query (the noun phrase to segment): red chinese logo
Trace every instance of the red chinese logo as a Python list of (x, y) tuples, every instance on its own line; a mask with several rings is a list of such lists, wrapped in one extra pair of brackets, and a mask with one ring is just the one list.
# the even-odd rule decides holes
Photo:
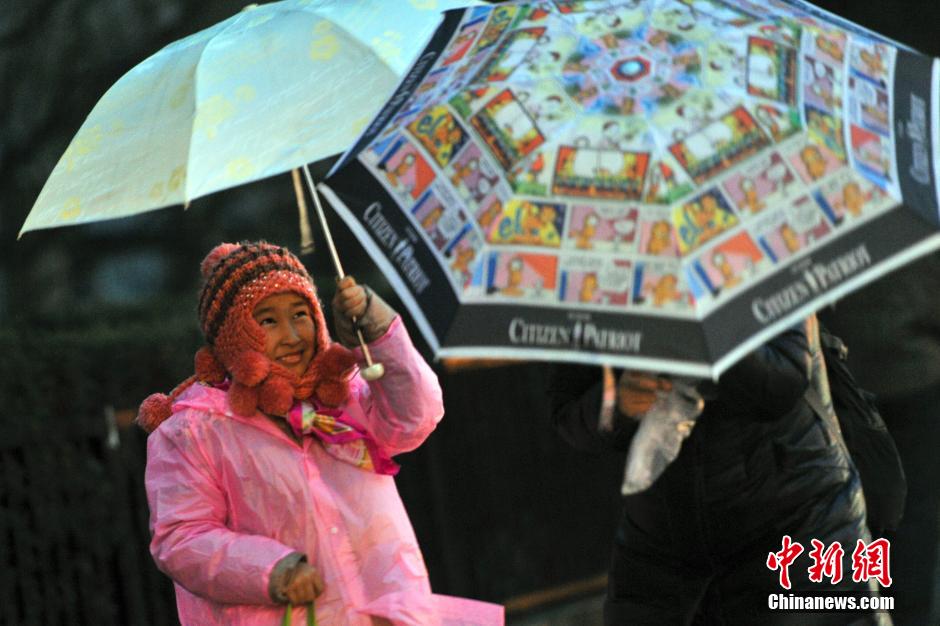
[(842, 562), (844, 551), (839, 541), (835, 541), (827, 549), (824, 543), (816, 539), (811, 540), (813, 548), (808, 554), (814, 563), (808, 569), (810, 582), (821, 583), (825, 577), (830, 579), (831, 584), (838, 584), (843, 579)]
[(767, 563), (767, 567), (772, 570), (779, 570), (779, 583), (783, 588), (787, 589), (791, 588), (789, 573), (789, 566), (804, 550), (803, 546), (797, 542), (792, 542), (790, 535), (784, 535), (782, 543), (782, 549), (778, 552), (772, 552), (768, 554)]
[[(852, 554), (852, 580), (857, 583), (875, 579), (884, 587), (890, 587), (892, 583), (890, 572), (890, 543), (887, 539), (879, 538), (867, 543), (859, 539)], [(807, 553), (813, 563), (807, 568), (810, 582), (821, 583), (825, 577), (834, 585), (843, 580), (843, 559), (845, 552), (840, 542), (836, 541), (828, 546), (818, 539), (811, 539), (812, 549)], [(779, 571), (779, 585), (785, 589), (791, 589), (789, 567), (805, 550), (801, 543), (793, 541), (789, 535), (783, 535), (781, 551), (768, 553), (766, 564), (770, 570)]]
[(884, 587), (889, 587), (892, 583), (890, 572), (890, 543), (887, 539), (881, 538), (872, 541), (866, 545), (860, 538), (852, 555), (853, 571), (853, 581), (858, 582), (867, 581), (874, 578)]

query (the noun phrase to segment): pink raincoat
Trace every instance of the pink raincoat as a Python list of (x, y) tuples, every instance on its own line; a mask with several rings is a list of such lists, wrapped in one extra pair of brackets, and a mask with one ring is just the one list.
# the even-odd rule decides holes
[[(284, 613), (283, 605), (275, 605), (268, 595), (270, 572), (280, 559), (293, 552), (303, 552), (324, 577), (325, 591), (316, 601), (317, 621), (324, 625), (372, 626), (374, 617), (382, 617), (397, 625), (425, 626), (443, 623), (502, 624), (502, 608), (467, 600), (432, 595), (424, 562), (392, 476), (366, 471), (327, 453), (317, 438), (307, 435), (299, 445), (261, 413), (246, 418), (232, 413), (223, 390), (195, 384), (176, 399), (173, 415), (149, 436), (146, 478), (152, 533), (151, 552), (159, 568), (174, 580), (182, 625), (278, 625)], [(389, 456), (412, 450), (424, 441), (443, 415), (441, 392), (435, 375), (413, 347), (400, 319), (396, 319), (386, 334), (370, 346), (377, 361), (385, 364), (386, 376), (369, 384), (356, 376), (344, 411), (369, 432), (376, 445)], [(303, 609), (294, 609), (293, 624), (305, 624)], [(450, 621), (455, 612), (467, 620)]]

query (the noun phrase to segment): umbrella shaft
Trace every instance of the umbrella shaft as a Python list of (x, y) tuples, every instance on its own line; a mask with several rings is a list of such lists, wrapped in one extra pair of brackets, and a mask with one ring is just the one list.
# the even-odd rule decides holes
[(304, 164), (303, 168), (305, 179), (313, 197), (316, 210), (321, 227), (339, 279), (345, 277), (345, 273), (336, 250), (320, 199), (311, 175), (306, 164)]
[[(338, 280), (345, 277), (345, 273), (336, 250), (320, 199), (311, 175), (306, 164), (304, 164), (303, 169), (305, 179), (313, 197), (316, 210), (321, 227), (337, 273)], [(352, 321), (356, 328), (356, 332), (364, 357), (369, 368), (373, 367), (373, 363), (370, 351), (363, 335), (357, 324), (358, 320), (353, 316)]]

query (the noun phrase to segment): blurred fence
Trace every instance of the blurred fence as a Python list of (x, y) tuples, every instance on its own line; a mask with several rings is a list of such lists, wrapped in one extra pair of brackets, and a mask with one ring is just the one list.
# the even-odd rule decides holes
[(170, 582), (152, 566), (147, 551), (147, 508), (142, 489), (143, 459), (140, 433), (127, 431), (122, 445), (108, 446), (117, 433), (108, 438), (104, 419), (76, 422), (73, 427), (50, 432), (35, 428), (19, 429), (19, 438), (6, 438), (6, 427), (0, 440), (0, 624), (115, 624), (138, 625), (175, 623), (175, 613)]
[(148, 553), (147, 507), (143, 490), (144, 434), (135, 429), (119, 430), (109, 405), (128, 405), (132, 398), (141, 397), (147, 377), (166, 380), (172, 370), (183, 366), (168, 341), (171, 332), (181, 336), (179, 327), (157, 328), (132, 323), (116, 330), (100, 324), (57, 331), (36, 328), (0, 334), (0, 397), (4, 409), (0, 421), (0, 623), (14, 625), (100, 624), (129, 625), (172, 624), (176, 622), (171, 583), (153, 566)]
[[(141, 399), (152, 391), (169, 389), (191, 371), (191, 358), (199, 339), (195, 329), (169, 316), (157, 324), (134, 313), (105, 322), (100, 316), (51, 327), (0, 331), (0, 399), (4, 408), (0, 422), (0, 625), (171, 625), (177, 623), (171, 582), (155, 568), (148, 554), (147, 507), (143, 487), (145, 435), (126, 421)], [(435, 590), (500, 602), (604, 572), (617, 509), (616, 488), (622, 466), (619, 458), (590, 458), (570, 451), (548, 426), (541, 365), (522, 365), (440, 374), (448, 416), (422, 448), (399, 459), (403, 466), (397, 482), (421, 544)]]

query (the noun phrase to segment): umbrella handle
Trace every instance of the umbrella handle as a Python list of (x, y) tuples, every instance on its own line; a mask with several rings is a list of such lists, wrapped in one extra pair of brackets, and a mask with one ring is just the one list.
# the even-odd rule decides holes
[[(303, 165), (304, 176), (313, 198), (316, 211), (321, 227), (336, 270), (338, 281), (346, 276), (340, 260), (325, 216), (320, 199), (307, 165)], [(384, 366), (380, 363), (373, 362), (370, 351), (361, 330), (358, 326), (356, 317), (352, 317), (352, 322), (356, 330), (356, 334), (366, 362), (367, 367), (360, 371), (361, 376), (368, 381), (377, 380), (384, 375)]]

